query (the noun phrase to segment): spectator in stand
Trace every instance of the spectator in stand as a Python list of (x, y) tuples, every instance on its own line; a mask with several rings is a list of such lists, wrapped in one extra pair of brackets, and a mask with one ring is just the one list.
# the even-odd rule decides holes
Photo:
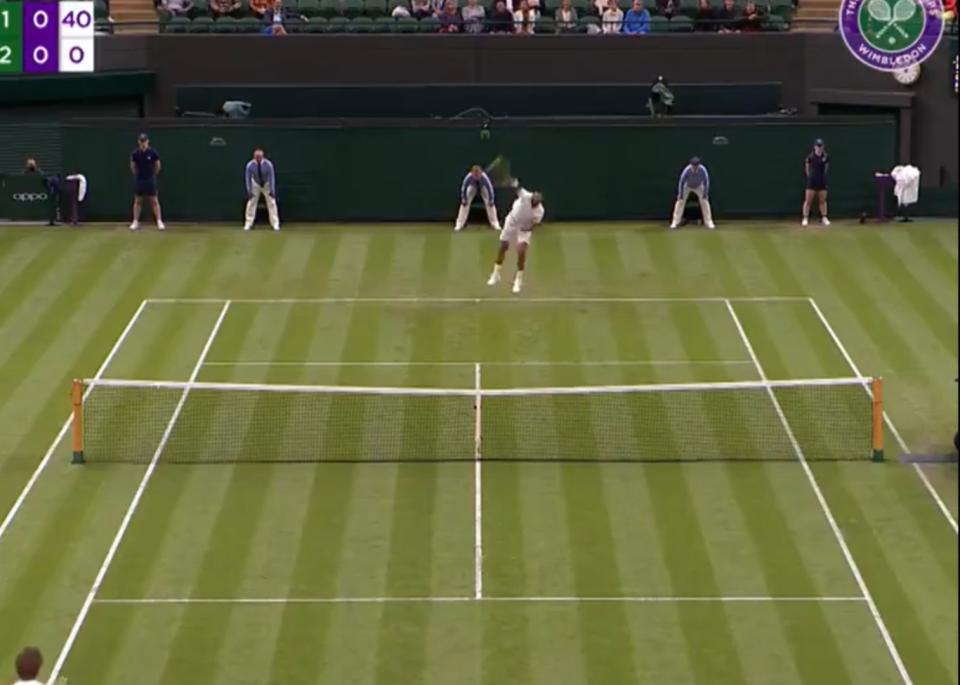
[(260, 32), (261, 34), (271, 36), (282, 36), (287, 35), (287, 33), (283, 25), (283, 24), (278, 23), (276, 24), (270, 24), (264, 27)]
[(209, 8), (214, 18), (219, 18), (228, 16), (237, 18), (240, 16), (241, 4), (239, 0), (209, 0)]
[(608, 0), (607, 7), (603, 13), (601, 19), (602, 23), (601, 28), (603, 34), (617, 34), (621, 32), (624, 17), (624, 13), (619, 7), (616, 0)]
[(491, 16), (491, 32), (496, 33), (512, 33), (514, 29), (513, 26), (513, 14), (508, 7), (505, 0), (497, 0)]
[(946, 25), (955, 22), (957, 15), (957, 4), (956, 0), (943, 0), (943, 20)]
[(743, 10), (740, 25), (740, 31), (745, 32), (758, 32), (763, 30), (763, 23), (765, 18), (761, 9), (752, 0), (748, 0)]
[(527, 0), (520, 0), (519, 9), (515, 12), (513, 16), (515, 32), (521, 34), (534, 34), (536, 21), (538, 17), (536, 10), (530, 8)]
[(404, 4), (396, 4), (391, 12), (391, 17), (395, 18), (402, 17), (410, 17), (411, 15), (410, 9)]
[(412, 0), (412, 4), (411, 7), (413, 16), (418, 20), (429, 16), (434, 16), (434, 9), (430, 0)]
[(191, 0), (162, 0), (160, 7), (172, 16), (187, 16), (193, 10), (194, 6)]
[(537, 18), (542, 14), (541, 7), (541, 0), (527, 0), (528, 7), (534, 12)]
[(676, 6), (674, 0), (656, 0), (657, 7), (660, 14), (669, 19), (673, 17), (676, 11)]
[(478, 4), (476, 0), (467, 0), (467, 5), (462, 9), (461, 14), (463, 22), (463, 30), (467, 33), (482, 33), (485, 29), (484, 23), (486, 16), (484, 7)]
[(446, 0), (443, 10), (438, 16), (440, 24), (440, 32), (449, 33), (456, 33), (461, 31), (463, 24), (457, 5), (456, 0)]
[(250, 0), (249, 7), (252, 15), (258, 19), (264, 19), (272, 4), (270, 0)]
[(625, 15), (623, 26), (623, 32), (627, 34), (645, 34), (650, 32), (650, 12), (644, 7), (643, 0), (633, 0), (633, 6)]
[(737, 31), (739, 27), (739, 18), (737, 15), (734, 3), (734, 0), (723, 0), (723, 7), (714, 15), (717, 22), (717, 30), (721, 33), (732, 33)]
[(695, 17), (695, 31), (711, 32), (716, 31), (717, 28), (713, 9), (710, 4), (710, 0), (698, 0), (698, 5)]
[(555, 13), (555, 22), (558, 33), (567, 33), (576, 32), (578, 27), (577, 25), (578, 17), (576, 9), (572, 5), (571, 0), (561, 0), (561, 4)]
[[(284, 7), (282, 0), (274, 0), (272, 9), (264, 14), (265, 21), (274, 24), (280, 24), (295, 23), (298, 21), (307, 21), (306, 17), (298, 14), (295, 10)], [(211, 5), (216, 1), (228, 3), (234, 1), (239, 5), (239, 0), (211, 0)]]

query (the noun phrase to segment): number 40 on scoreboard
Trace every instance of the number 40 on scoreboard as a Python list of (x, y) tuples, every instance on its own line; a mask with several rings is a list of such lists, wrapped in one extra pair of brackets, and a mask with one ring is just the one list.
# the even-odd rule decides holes
[(0, 0), (0, 74), (75, 72), (89, 72), (94, 70), (94, 2), (66, 0), (62, 2), (5, 2)]

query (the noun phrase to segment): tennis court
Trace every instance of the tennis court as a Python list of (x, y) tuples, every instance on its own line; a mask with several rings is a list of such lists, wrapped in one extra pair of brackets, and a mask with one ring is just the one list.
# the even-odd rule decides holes
[[(956, 226), (875, 232), (840, 226), (826, 234), (733, 227), (712, 234), (572, 225), (539, 236), (527, 288), (519, 299), (486, 287), (488, 234), (376, 227), (246, 234), (213, 228), (132, 235), (124, 228), (67, 234), (5, 233), (0, 265), (0, 355), (13, 375), (0, 374), (7, 401), (0, 400), (0, 616), (0, 652), (10, 655), (26, 642), (42, 647), (50, 671), (76, 685), (91, 683), (550, 683), (950, 683), (956, 681), (956, 464), (902, 464), (907, 448), (934, 455), (952, 435), (953, 375), (937, 386), (942, 369), (955, 362)], [(884, 427), (886, 462), (873, 463), (872, 402), (865, 383), (882, 375), (892, 422)], [(72, 465), (69, 378), (85, 378), (83, 465)], [(860, 258), (838, 263), (837, 249)]]
[[(148, 301), (107, 370), (106, 378), (209, 383), (210, 387), (93, 386), (86, 411), (108, 415), (104, 426), (87, 416), (87, 467), (97, 468), (98, 459), (157, 464), (142, 480), (130, 525), (118, 531), (116, 553), (101, 565), (102, 581), (77, 629), (69, 663), (72, 677), (167, 681), (209, 650), (240, 654), (235, 673), (209, 673), (216, 681), (262, 682), (280, 666), (315, 658), (320, 682), (436, 682), (513, 679), (546, 682), (617, 681), (644, 671), (667, 683), (722, 677), (731, 682), (763, 682), (787, 669), (780, 683), (848, 673), (850, 682), (900, 682), (898, 655), (820, 490), (801, 459), (870, 459), (870, 398), (861, 384), (775, 388), (739, 386), (769, 378), (749, 332), (764, 340), (769, 322), (789, 321), (812, 334), (828, 336), (811, 301), (803, 298), (536, 300), (428, 299), (309, 301)], [(472, 395), (348, 395), (337, 405), (320, 407), (307, 395), (278, 395), (249, 384), (461, 389), (590, 387), (586, 395), (482, 396), (481, 429)], [(733, 382), (718, 392), (647, 393), (659, 406), (626, 407), (595, 391), (604, 386), (704, 383)], [(145, 351), (160, 341), (179, 348), (176, 372), (144, 368)], [(838, 413), (831, 453), (808, 424)], [(98, 672), (101, 648), (122, 649), (111, 673)], [(536, 638), (530, 652), (509, 649), (519, 633)], [(324, 447), (314, 456), (297, 448), (307, 439)], [(631, 457), (630, 447), (651, 433), (650, 443)], [(495, 442), (501, 451), (488, 461), (480, 454)], [(481, 645), (497, 658), (477, 660)], [(578, 633), (594, 636), (581, 651)], [(380, 650), (378, 659), (352, 657)], [(704, 650), (695, 659), (684, 644)], [(369, 673), (376, 662), (389, 672)]]

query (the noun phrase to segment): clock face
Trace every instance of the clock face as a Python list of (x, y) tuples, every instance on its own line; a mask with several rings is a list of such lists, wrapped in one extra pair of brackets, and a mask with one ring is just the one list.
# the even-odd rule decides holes
[(894, 71), (893, 75), (896, 81), (903, 85), (913, 85), (918, 81), (921, 73), (921, 67), (919, 63), (915, 63), (905, 68)]

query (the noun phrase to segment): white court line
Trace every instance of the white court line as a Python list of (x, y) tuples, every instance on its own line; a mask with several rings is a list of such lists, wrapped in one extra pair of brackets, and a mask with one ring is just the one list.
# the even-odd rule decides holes
[[(473, 367), (477, 362), (469, 361), (348, 361), (209, 361), (204, 363), (205, 367), (394, 367), (404, 368), (413, 367)], [(730, 365), (752, 365), (751, 360), (640, 360), (618, 361), (535, 361), (497, 361), (479, 362), (482, 366), (489, 367), (605, 367), (650, 366)]]
[[(472, 303), (476, 304), (489, 303), (667, 303), (723, 303), (727, 301), (740, 302), (786, 302), (807, 300), (806, 296), (716, 297), (572, 297), (376, 297), (281, 298), (242, 298), (229, 300), (234, 304), (455, 304)], [(219, 304), (228, 300), (220, 298), (152, 298), (149, 302), (159, 304)]]
[(651, 596), (488, 596), (481, 597), (467, 596), (422, 596), (418, 597), (257, 597), (217, 598), (182, 597), (132, 598), (110, 598), (96, 599), (95, 604), (102, 605), (137, 606), (198, 604), (203, 605), (268, 605), (313, 604), (462, 603), (482, 602), (511, 603), (648, 603), (652, 604), (687, 603), (858, 603), (867, 601), (863, 596)]
[[(25, 501), (49, 463), (60, 444), (71, 428), (72, 422), (72, 412), (71, 412), (13, 505), (0, 525), (0, 541), (10, 527), (23, 506)], [(133, 314), (93, 377), (95, 381), (101, 378), (134, 327), (150, 300), (143, 300)], [(84, 395), (84, 400), (88, 396), (93, 386), (88, 386)]]
[[(857, 377), (861, 377), (860, 371), (821, 309), (812, 297), (807, 300), (849, 367)], [(932, 497), (943, 515), (956, 534), (958, 530), (958, 522), (953, 516), (948, 507), (923, 470), (917, 463), (912, 463), (913, 468), (928, 492)], [(886, 411), (883, 411), (883, 418), (886, 425), (904, 453), (909, 454), (910, 450)], [(865, 379), (863, 387), (868, 396), (872, 398), (872, 391), (869, 384)]]
[[(147, 468), (126, 512), (82, 606), (54, 665), (47, 682), (56, 682), (59, 675), (78, 635), (124, 537), (170, 436), (189, 394), (191, 388), (188, 384), (183, 391)], [(223, 305), (189, 378), (190, 383), (194, 382), (202, 369), (203, 363), (212, 346), (229, 309), (231, 303), (227, 301)]]
[(863, 578), (858, 566), (846, 542), (842, 532), (790, 426), (775, 393), (732, 304), (728, 301), (726, 306), (741, 339), (755, 365), (757, 372), (764, 383), (767, 383), (767, 391), (777, 414), (817, 500), (859, 588), (890, 655), (899, 673), (904, 685), (912, 685), (912, 680), (882, 617)]
[(481, 406), (481, 366), (478, 362), (475, 366), (475, 431), (474, 440), (475, 444), (474, 467), (474, 520), (475, 549), (474, 570), (475, 580), (474, 597), (480, 600), (483, 596), (483, 568), (482, 505), (482, 454), (481, 441), (482, 429)]

